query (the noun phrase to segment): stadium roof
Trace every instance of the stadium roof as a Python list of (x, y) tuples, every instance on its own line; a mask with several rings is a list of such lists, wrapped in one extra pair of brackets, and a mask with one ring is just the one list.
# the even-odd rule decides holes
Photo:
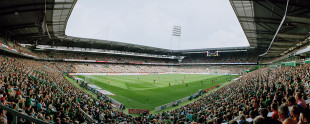
[[(308, 40), (310, 28), (310, 0), (290, 0), (288, 4), (286, 0), (230, 0), (232, 6), (237, 16), (240, 23), (249, 42), (250, 46), (257, 48), (260, 55), (264, 57), (274, 57), (281, 56), (303, 46), (308, 44)], [(281, 23), (282, 19), (284, 21)]]
[(52, 38), (54, 38), (54, 36), (65, 35), (65, 30), (68, 18), (77, 0), (20, 0), (16, 1), (12, 0), (0, 0), (0, 32), (3, 38), (17, 39), (28, 43), (37, 40), (42, 40)]
[(138, 52), (153, 53), (153, 54), (160, 53), (158, 54), (169, 53), (173, 54), (175, 53), (179, 54), (179, 53), (203, 51), (212, 50), (223, 50), (221, 49), (229, 50), (250, 49), (249, 47), (227, 48), (213, 48), (203, 49), (181, 50), (171, 50), (140, 45), (134, 44), (103, 40), (75, 37), (65, 35), (65, 31), (68, 20), (77, 0), (34, 0), (30, 1), (22, 0), (15, 1), (9, 0), (0, 0), (0, 33), (1, 37), (20, 41), (18, 43), (43, 45), (60, 46), (72, 47), (93, 48), (108, 49), (126, 51)]
[(160, 54), (173, 53), (196, 53), (211, 50), (247, 50), (255, 48), (262, 57), (278, 57), (290, 52), (309, 43), (308, 41), (310, 34), (310, 0), (290, 0), (287, 7), (287, 1), (279, 0), (230, 0), (232, 6), (236, 14), (251, 47), (212, 48), (202, 49), (176, 50), (172, 50), (148, 46), (104, 40), (66, 36), (65, 31), (69, 17), (77, 1), (78, 0), (34, 0), (30, 1), (26, 0), (20, 0), (16, 1), (12, 0), (0, 0), (0, 35), (5, 38), (16, 39), (23, 43), (34, 44), (36, 40), (41, 45), (49, 45), (73, 47), (77, 47), (107, 49), (145, 53)]

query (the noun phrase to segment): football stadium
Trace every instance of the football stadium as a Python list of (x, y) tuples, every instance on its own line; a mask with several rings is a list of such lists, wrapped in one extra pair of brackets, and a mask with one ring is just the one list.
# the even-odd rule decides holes
[(179, 0), (168, 0), (164, 1), (150, 0), (87, 0), (0, 0), (0, 124), (98, 124), (239, 124), (310, 124), (310, 0), (199, 0), (195, 1)]

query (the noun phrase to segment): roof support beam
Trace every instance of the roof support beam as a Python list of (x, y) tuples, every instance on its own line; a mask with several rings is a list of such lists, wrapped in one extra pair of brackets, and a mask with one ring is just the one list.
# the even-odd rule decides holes
[[(274, 28), (268, 25), (267, 25), (266, 26), (260, 23), (257, 23), (257, 25), (258, 25), (269, 31), (275, 31), (276, 29), (273, 28)], [(267, 27), (266, 27), (267, 26)]]
[(282, 46), (291, 46), (296, 43), (293, 42), (274, 42), (273, 45)]
[[(35, 23), (28, 23), (26, 24), (12, 25), (6, 26), (4, 27), (0, 27), (1, 30), (13, 30), (25, 28), (40, 27), (40, 25)], [(48, 24), (48, 26), (51, 26), (53, 24)]]
[[(36, 6), (45, 6), (45, 2), (43, 1), (44, 2), (36, 3), (26, 4), (16, 5), (4, 7), (1, 8), (0, 11), (12, 9), (16, 9), (18, 10), (20, 8), (24, 8)], [(73, 4), (73, 2), (55, 2), (57, 3), (53, 2), (48, 2), (47, 0), (46, 5), (48, 6), (52, 5), (53, 6), (59, 4)]]
[[(288, 41), (275, 41), (273, 44), (273, 46), (280, 47), (287, 46), (291, 46), (297, 43), (298, 42)], [(270, 42), (271, 41), (260, 41), (259, 44), (261, 46), (269, 46)]]
[[(46, 8), (35, 8), (36, 9), (30, 9), (18, 11), (18, 13), (22, 13), (34, 11), (44, 11), (45, 9)], [(0, 16), (6, 15), (15, 14), (16, 11), (8, 11), (10, 12), (6, 12), (0, 13)], [(47, 10), (61, 10), (72, 9), (70, 8), (47, 8), (46, 9)]]
[(285, 17), (290, 21), (293, 22), (301, 23), (306, 24), (310, 24), (310, 17), (304, 17), (290, 16)]
[(267, 55), (273, 54), (271, 56), (278, 53), (281, 53), (283, 51), (272, 50), (274, 51), (269, 51)]
[[(297, 1), (294, 3), (295, 2), (290, 2), (289, 5), (292, 6), (302, 8), (307, 8), (310, 6), (296, 3)], [(286, 4), (286, 1), (276, 0), (276, 4)], [(299, 2), (300, 2), (300, 1), (299, 0)]]
[(261, 1), (257, 1), (256, 3), (266, 9), (273, 13), (279, 17), (282, 18), (283, 16), (277, 13), (268, 7), (261, 3), (259, 2)]
[(272, 4), (279, 9), (283, 11), (286, 11), (284, 10), (286, 9), (281, 7), (273, 1), (267, 0), (266, 1)]
[(286, 39), (305, 39), (306, 34), (296, 34), (282, 33), (278, 33), (278, 35), (276, 36)]
[(260, 17), (251, 17), (243, 16), (239, 16), (237, 17), (241, 19), (246, 18), (246, 19), (249, 18), (253, 18), (255, 20), (264, 21), (262, 22), (269, 21), (274, 21), (279, 22), (282, 20), (279, 18), (274, 18)]

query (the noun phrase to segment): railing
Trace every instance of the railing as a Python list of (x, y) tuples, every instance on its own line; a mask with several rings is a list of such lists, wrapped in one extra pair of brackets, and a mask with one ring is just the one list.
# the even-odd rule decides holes
[(6, 107), (1, 104), (0, 105), (0, 109), (1, 109), (5, 110), (13, 116), (13, 120), (12, 124), (17, 124), (18, 120), (18, 117), (25, 119), (31, 122), (33, 122), (37, 124), (53, 124), (39, 119), (37, 119), (32, 117), (21, 113), (16, 111), (16, 110)]
[(185, 101), (189, 100), (190, 97), (194, 97), (193, 98), (199, 95), (200, 92), (198, 92), (194, 94), (180, 99), (174, 101), (166, 104), (155, 107), (155, 112), (168, 108), (176, 104), (176, 103), (179, 104)]
[(94, 124), (97, 122), (95, 120), (84, 111), (80, 108), (79, 109), (85, 118), (88, 122), (88, 124)]

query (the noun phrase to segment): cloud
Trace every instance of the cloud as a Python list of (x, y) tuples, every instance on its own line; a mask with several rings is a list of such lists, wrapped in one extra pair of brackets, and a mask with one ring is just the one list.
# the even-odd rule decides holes
[[(249, 46), (248, 42), (228, 0), (212, 0), (214, 1), (198, 0), (193, 1), (191, 0), (81, 0), (77, 2), (69, 20), (66, 32), (67, 35), (72, 36), (82, 37), (116, 41), (144, 45), (162, 48), (179, 49), (214, 48), (219, 47)], [(174, 25), (182, 26), (182, 34), (180, 40), (180, 47), (178, 47), (179, 40), (178, 37), (171, 37), (172, 29)]]

